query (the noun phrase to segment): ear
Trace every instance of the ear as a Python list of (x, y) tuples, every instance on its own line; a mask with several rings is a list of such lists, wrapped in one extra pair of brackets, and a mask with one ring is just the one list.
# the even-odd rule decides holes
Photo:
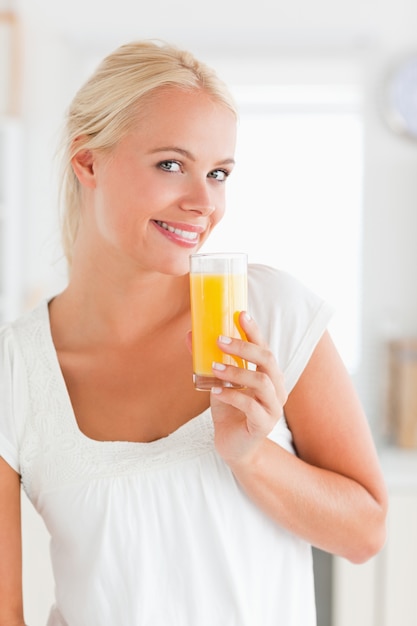
[(91, 188), (94, 188), (96, 183), (95, 179), (94, 162), (94, 154), (92, 150), (82, 149), (72, 158), (71, 162), (73, 170), (81, 185)]

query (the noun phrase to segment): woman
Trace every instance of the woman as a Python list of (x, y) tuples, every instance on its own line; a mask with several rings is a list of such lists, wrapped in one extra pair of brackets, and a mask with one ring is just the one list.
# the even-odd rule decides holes
[(228, 91), (214, 73), (187, 53), (165, 44), (138, 42), (123, 46), (107, 57), (75, 97), (68, 114), (64, 164), (64, 247), (69, 263), (68, 287), (1, 331), (0, 416), (0, 624), (23, 624), (19, 497), (20, 481), (51, 533), (51, 553), (56, 585), (56, 601), (47, 624), (74, 626), (167, 626), (259, 625), (312, 626), (315, 622), (311, 544), (359, 564), (378, 552), (384, 543), (387, 497), (370, 431), (352, 384), (326, 329), (330, 313), (325, 303), (286, 274), (265, 266), (249, 267), (249, 312), (239, 314), (248, 341), (218, 342), (223, 351), (244, 358), (257, 366), (250, 370), (212, 365), (219, 379), (243, 383), (246, 389), (216, 388), (209, 394), (193, 390), (190, 348), (189, 255), (200, 248), (225, 213), (225, 181), (233, 168), (237, 113)]

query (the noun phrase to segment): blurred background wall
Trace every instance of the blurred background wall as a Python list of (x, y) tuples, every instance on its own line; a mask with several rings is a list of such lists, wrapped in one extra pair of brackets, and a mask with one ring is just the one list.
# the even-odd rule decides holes
[[(395, 506), (393, 517), (396, 531), (410, 539), (397, 547), (390, 543), (380, 559), (360, 569), (317, 555), (322, 603), (320, 625), (392, 626), (417, 625), (417, 605), (408, 586), (414, 570), (410, 569), (397, 584), (398, 593), (394, 600), (387, 600), (386, 591), (399, 558), (404, 553), (411, 568), (411, 555), (417, 554), (417, 549), (409, 531), (410, 520), (416, 520), (416, 467), (414, 451), (398, 450), (387, 437), (385, 412), (386, 342), (392, 338), (417, 336), (417, 142), (391, 130), (382, 112), (387, 80), (398, 63), (417, 53), (417, 3), (413, 0), (259, 0), (255, 3), (233, 0), (198, 4), (195, 0), (178, 0), (174, 3), (158, 0), (148, 3), (131, 0), (104, 3), (99, 0), (0, 0), (0, 11), (13, 14), (18, 19), (18, 51), (12, 61), (18, 84), (3, 74), (1, 106), (3, 122), (19, 124), (20, 152), (17, 161), (19, 215), (14, 217), (13, 244), (8, 256), (16, 312), (27, 309), (65, 285), (65, 269), (60, 248), (57, 217), (57, 169), (54, 159), (63, 114), (77, 88), (103, 55), (119, 45), (136, 38), (161, 38), (191, 49), (196, 55), (213, 65), (227, 82), (240, 85), (273, 84), (354, 84), (360, 91), (363, 128), (363, 164), (359, 277), (360, 291), (359, 315), (360, 339), (359, 361), (352, 374), (366, 409), (382, 457)], [(51, 595), (50, 572), (43, 556), (47, 539), (34, 514), (27, 511), (24, 538), (29, 550), (24, 578), (28, 591), (28, 622), (35, 626), (45, 623), (45, 611)], [(16, 91), (12, 107), (7, 104), (4, 94), (12, 82)]]
[(59, 240), (56, 230), (57, 202), (57, 172), (54, 157), (64, 112), (77, 88), (102, 56), (118, 45), (135, 38), (148, 37), (164, 38), (189, 48), (213, 65), (228, 82), (251, 83), (263, 82), (330, 81), (354, 82), (360, 86), (363, 96), (364, 140), (364, 160), (361, 261), (361, 361), (355, 376), (371, 422), (377, 434), (381, 433), (381, 365), (383, 342), (389, 334), (409, 335), (417, 332), (417, 264), (415, 240), (417, 229), (417, 178), (416, 174), (417, 146), (389, 130), (381, 113), (384, 86), (394, 66), (404, 57), (417, 51), (417, 6), (414, 0), (354, 0), (334, 2), (327, 0), (295, 0), (289, 3), (260, 0), (254, 5), (243, 2), (211, 3), (209, 7), (200, 7), (189, 0), (171, 3), (160, 0), (148, 3), (119, 0), (115, 4), (87, 1), (20, 0), (17, 4), (20, 21), (21, 53), (21, 94), (19, 116), (23, 126), (24, 142), (21, 166), (22, 181), (21, 262), (21, 295), (24, 306), (59, 287), (65, 279), (65, 270), (60, 264)]

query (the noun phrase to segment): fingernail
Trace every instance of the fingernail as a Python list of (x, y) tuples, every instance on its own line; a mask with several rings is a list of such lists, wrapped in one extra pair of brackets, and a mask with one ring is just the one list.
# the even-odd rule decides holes
[(224, 371), (226, 368), (227, 367), (223, 364), (218, 362), (212, 362), (212, 368), (216, 370)]
[(212, 387), (211, 390), (212, 393), (218, 395), (222, 393), (222, 388), (220, 387)]
[(226, 344), (230, 344), (232, 341), (232, 339), (231, 338), (226, 336), (220, 335), (219, 338), (220, 343)]
[(244, 312), (244, 317), (246, 321), (250, 321), (251, 319), (251, 317), (249, 313), (248, 312)]

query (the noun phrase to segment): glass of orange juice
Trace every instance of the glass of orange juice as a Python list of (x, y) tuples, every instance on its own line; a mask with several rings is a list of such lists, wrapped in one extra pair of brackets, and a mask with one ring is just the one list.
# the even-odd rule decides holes
[(216, 386), (233, 386), (231, 383), (219, 380), (213, 374), (212, 365), (214, 361), (246, 368), (247, 364), (242, 359), (223, 353), (217, 345), (217, 340), (220, 335), (245, 339), (243, 332), (240, 328), (238, 319), (240, 311), (247, 310), (247, 253), (200, 253), (190, 255), (190, 281), (192, 332), (193, 377), (194, 385), (197, 390), (208, 390)]

